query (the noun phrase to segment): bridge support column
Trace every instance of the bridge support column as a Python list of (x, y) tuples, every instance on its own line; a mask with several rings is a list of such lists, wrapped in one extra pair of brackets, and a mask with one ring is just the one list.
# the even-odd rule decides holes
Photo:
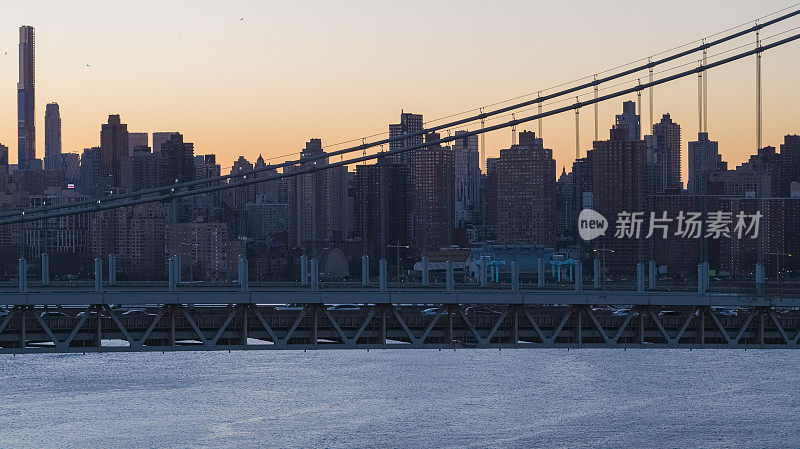
[(653, 290), (656, 288), (657, 270), (655, 261), (651, 260), (649, 262), (648, 278), (649, 280), (649, 289)]
[(362, 275), (362, 279), (361, 286), (365, 287), (369, 286), (369, 255), (363, 255), (361, 261)]
[(176, 253), (174, 257), (175, 257), (175, 275), (176, 285), (180, 284), (182, 281), (182, 257), (180, 253)]
[(706, 294), (705, 272), (705, 266), (703, 262), (698, 265), (698, 293), (702, 294)]
[(300, 285), (304, 286), (308, 285), (308, 258), (304, 253), (300, 259)]
[(511, 262), (511, 284), (512, 292), (516, 293), (519, 292), (519, 265), (515, 262)]
[(102, 258), (95, 258), (94, 269), (94, 289), (95, 293), (102, 293), (103, 275)]
[(600, 259), (595, 258), (593, 262), (593, 285), (595, 289), (599, 289), (600, 287), (601, 275), (602, 277), (601, 270)]
[(247, 293), (249, 290), (249, 270), (247, 258), (242, 255), (240, 255), (238, 259), (238, 273), (239, 289), (240, 293)]
[(18, 259), (18, 268), (19, 290), (20, 293), (27, 293), (27, 264), (26, 259), (23, 257)]
[(454, 281), (453, 262), (449, 260), (446, 263), (446, 292), (454, 292)]
[(379, 264), (379, 291), (384, 292), (388, 291), (388, 284), (387, 280), (388, 276), (387, 269), (387, 261), (384, 259), (380, 259)]
[(756, 290), (757, 296), (765, 296), (765, 276), (764, 265), (760, 263), (757, 263), (755, 269)]
[(422, 286), (429, 286), (429, 271), (428, 267), (429, 261), (427, 256), (423, 256), (422, 259)]
[(49, 286), (49, 254), (44, 252), (41, 256), (41, 275), (42, 283), (41, 281), (42, 286)]
[(116, 274), (117, 276), (116, 254), (110, 253), (108, 256), (108, 281), (109, 285), (116, 285), (117, 283)]
[(481, 287), (486, 287), (487, 283), (487, 271), (488, 257), (481, 256), (480, 260), (481, 264), (480, 269), (480, 283)]
[(175, 272), (175, 257), (173, 256), (168, 259), (168, 291), (173, 293), (176, 289)]
[(319, 291), (319, 263), (318, 259), (310, 259), (310, 264), (311, 286), (312, 291), (316, 292)]
[(643, 262), (637, 262), (637, 293), (641, 294), (645, 292), (645, 271)]
[(582, 262), (578, 261), (575, 265), (574, 270), (575, 268), (575, 276), (574, 280), (575, 286), (575, 292), (582, 292), (583, 286), (583, 273)]
[(537, 276), (537, 284), (540, 288), (545, 286), (545, 263), (544, 259), (538, 259)]

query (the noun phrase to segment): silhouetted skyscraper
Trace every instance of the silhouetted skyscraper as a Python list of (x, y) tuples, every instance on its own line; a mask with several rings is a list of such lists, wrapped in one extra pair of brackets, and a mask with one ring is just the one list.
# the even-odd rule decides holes
[(709, 140), (708, 133), (698, 133), (698, 140), (689, 142), (688, 147), (689, 158), (688, 163), (689, 174), (687, 187), (688, 193), (696, 195), (703, 195), (707, 194), (707, 186), (709, 179), (709, 173), (727, 170), (727, 164), (723, 162), (718, 150), (718, 142)]
[[(413, 151), (411, 162), (412, 166), (412, 182), (414, 186), (413, 209), (411, 242), (412, 250), (416, 255), (424, 255), (427, 250), (435, 250), (452, 243), (454, 224), (454, 162), (453, 151), (448, 147), (443, 147), (439, 144), (435, 144), (420, 150)], [(437, 133), (430, 133), (424, 137), (426, 142), (439, 140), (441, 136)]]
[(594, 209), (602, 214), (609, 222), (609, 231), (603, 236), (593, 241), (596, 248), (605, 248), (614, 250), (613, 257), (608, 257), (606, 267), (610, 272), (631, 274), (637, 262), (649, 260), (649, 243), (643, 238), (619, 238), (614, 237), (614, 228), (620, 212), (641, 213), (640, 218), (648, 218), (647, 193), (648, 188), (647, 171), (647, 149), (644, 141), (634, 137), (638, 136), (638, 131), (632, 134), (631, 130), (638, 128), (639, 118), (632, 109), (634, 102), (624, 102), (624, 114), (618, 115), (615, 125), (612, 129), (610, 141), (594, 141), (590, 156), (593, 173), (592, 187), (593, 191), (592, 198)]
[(129, 140), (128, 155), (133, 157), (134, 152), (137, 148), (141, 149), (141, 147), (149, 147), (149, 137), (148, 133), (134, 132), (129, 132)]
[(654, 147), (661, 169), (663, 184), (665, 189), (680, 189), (682, 186), (680, 178), (681, 174), (681, 126), (671, 120), (670, 114), (664, 114), (660, 122), (653, 125)]
[(534, 132), (522, 131), (519, 135), (519, 144), (500, 151), (500, 157), (497, 163), (497, 209), (498, 241), (507, 244), (537, 244), (552, 248), (555, 243), (556, 164), (552, 156), (552, 150), (544, 148), (542, 138), (536, 138)]
[[(423, 130), (423, 117), (421, 114), (401, 113), (401, 122), (398, 124), (389, 124), (389, 131), (390, 138), (408, 134), (419, 133)], [(390, 143), (389, 148), (390, 151), (422, 144), (424, 140), (423, 134), (418, 135)], [(411, 159), (411, 152), (406, 152), (390, 156), (392, 163), (401, 163), (409, 167)]]
[(152, 136), (152, 153), (161, 153), (161, 145), (165, 142), (170, 139), (171, 135), (176, 132), (154, 132)]
[[(453, 143), (455, 187), (455, 223), (457, 227), (474, 227), (479, 223), (481, 210), (480, 201), (480, 185), (481, 177), (478, 135), (456, 139)], [(456, 131), (455, 136), (463, 135), (466, 131)], [(472, 239), (478, 236), (473, 234)]]
[(104, 185), (116, 186), (121, 182), (120, 170), (120, 160), (128, 154), (128, 137), (127, 124), (122, 124), (119, 115), (109, 115), (108, 123), (101, 126), (101, 175), (104, 179), (100, 182)]
[(30, 26), (20, 26), (19, 31), (19, 81), (17, 86), (18, 104), (18, 162), (19, 168), (25, 170), (30, 168), (32, 162), (35, 158), (35, 64), (35, 43), (34, 28)]
[(44, 166), (46, 170), (63, 170), (62, 156), (61, 125), (61, 118), (58, 103), (47, 103), (45, 113), (45, 151)]
[(633, 141), (641, 139), (640, 124), (640, 117), (636, 112), (636, 104), (632, 101), (627, 101), (623, 103), (623, 113), (616, 116), (614, 129), (619, 130), (626, 129), (624, 139)]
[(162, 184), (169, 184), (177, 182), (184, 182), (193, 181), (195, 173), (194, 160), (194, 151), (192, 143), (184, 142), (182, 133), (175, 133), (170, 136), (170, 139), (163, 143), (161, 147), (160, 158)]

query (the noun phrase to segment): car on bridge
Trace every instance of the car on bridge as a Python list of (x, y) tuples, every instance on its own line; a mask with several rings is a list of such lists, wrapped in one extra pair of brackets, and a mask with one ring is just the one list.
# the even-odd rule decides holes
[[(421, 313), (422, 315), (431, 316), (435, 316), (440, 310), (440, 308), (427, 308), (429, 309), (422, 310)], [(443, 316), (448, 315), (448, 314), (447, 310), (443, 309), (441, 309), (441, 315)]]
[(69, 316), (66, 313), (58, 311), (46, 310), (40, 314), (40, 318), (45, 319), (50, 318), (65, 317)]
[(280, 306), (276, 306), (275, 309), (277, 311), (297, 311), (305, 309), (303, 304), (285, 304), (287, 305)]
[(121, 316), (131, 318), (156, 317), (156, 314), (150, 313), (145, 310), (141, 309), (132, 309), (126, 311), (121, 314)]
[(339, 304), (337, 305), (333, 305), (327, 308), (328, 311), (358, 311), (362, 309), (357, 305), (355, 304)]

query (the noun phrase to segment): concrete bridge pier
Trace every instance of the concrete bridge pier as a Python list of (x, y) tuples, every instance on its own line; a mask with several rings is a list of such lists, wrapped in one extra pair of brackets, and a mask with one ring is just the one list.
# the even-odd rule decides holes
[(453, 262), (449, 259), (446, 263), (446, 292), (454, 292), (454, 281)]
[(601, 270), (601, 265), (599, 259), (595, 258), (593, 262), (593, 285), (595, 289), (599, 289), (600, 287), (601, 275), (602, 277)]
[(361, 284), (364, 288), (369, 285), (369, 255), (363, 255), (361, 259), (362, 276), (362, 280)]
[(41, 256), (41, 263), (42, 283), (41, 281), (42, 286), (49, 286), (49, 254), (44, 252)]
[(102, 258), (95, 258), (94, 269), (94, 289), (95, 293), (101, 293), (102, 291), (103, 277)]
[(247, 258), (242, 255), (240, 255), (238, 259), (238, 273), (239, 289), (240, 293), (247, 293), (249, 290), (249, 270)]
[(765, 296), (765, 274), (764, 265), (760, 263), (757, 263), (755, 269), (756, 291), (757, 296)]
[(312, 291), (316, 292), (319, 291), (319, 263), (318, 259), (311, 259), (310, 264), (311, 286)]
[(649, 284), (648, 288), (652, 290), (656, 288), (657, 273), (657, 269), (655, 261), (651, 260), (649, 262), (649, 267), (648, 274)]
[(512, 292), (519, 292), (519, 267), (517, 263), (512, 261), (511, 264), (511, 276)]
[(422, 286), (429, 286), (429, 271), (428, 267), (429, 261), (427, 256), (423, 256), (422, 259)]
[(380, 259), (379, 264), (379, 289), (382, 293), (388, 291), (388, 276), (387, 261), (384, 259)]
[(545, 263), (544, 259), (538, 259), (537, 276), (537, 283), (538, 287), (544, 287), (545, 285)]
[(23, 257), (18, 259), (18, 269), (19, 291), (21, 293), (27, 293), (27, 264), (26, 259)]
[(110, 253), (108, 256), (108, 281), (109, 285), (117, 285), (117, 266), (116, 262), (117, 262), (116, 254)]
[(637, 293), (643, 294), (645, 290), (645, 271), (643, 262), (637, 262)]
[(308, 285), (308, 258), (304, 253), (300, 259), (300, 283), (303, 287)]

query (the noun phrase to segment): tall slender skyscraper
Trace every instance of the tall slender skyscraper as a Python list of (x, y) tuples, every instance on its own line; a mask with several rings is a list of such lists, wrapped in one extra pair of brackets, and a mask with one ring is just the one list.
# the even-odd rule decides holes
[(58, 103), (49, 103), (46, 105), (45, 118), (45, 151), (44, 166), (46, 170), (62, 170), (63, 167), (61, 155), (62, 151), (61, 132), (61, 119)]
[(19, 54), (19, 81), (17, 86), (18, 94), (18, 164), (21, 169), (29, 169), (35, 157), (35, 109), (34, 70), (35, 64), (34, 57), (35, 53), (34, 36), (34, 28), (30, 26), (20, 26)]
[(129, 141), (127, 128), (127, 124), (122, 124), (119, 115), (109, 115), (108, 124), (101, 124), (101, 173), (104, 185), (118, 186), (121, 180), (120, 171), (120, 160), (128, 154)]
[(672, 189), (682, 189), (681, 178), (681, 130), (680, 125), (671, 120), (670, 114), (664, 114), (660, 122), (653, 125), (653, 134), (655, 137), (655, 148), (662, 171), (662, 181), (665, 188)]

